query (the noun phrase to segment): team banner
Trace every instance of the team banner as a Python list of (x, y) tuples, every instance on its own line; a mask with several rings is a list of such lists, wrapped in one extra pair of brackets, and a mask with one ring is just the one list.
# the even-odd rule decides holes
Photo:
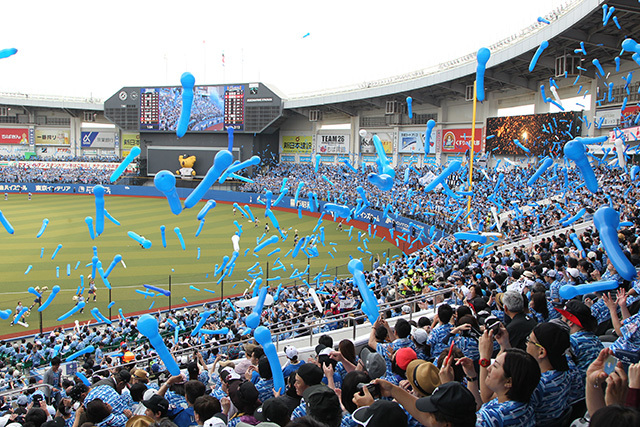
[(25, 145), (29, 143), (28, 137), (29, 129), (25, 128), (0, 128), (0, 144), (21, 144)]
[(113, 149), (115, 144), (115, 132), (95, 131), (81, 131), (81, 148), (108, 148)]
[(366, 154), (372, 153), (376, 153), (373, 141), (373, 136), (377, 135), (381, 141), (385, 154), (392, 154), (394, 145), (395, 137), (395, 133), (389, 132), (384, 132), (370, 131), (365, 138), (361, 138), (361, 153)]
[(69, 135), (70, 131), (67, 129), (36, 129), (35, 134), (35, 141), (36, 145), (70, 145), (70, 140)]
[(425, 132), (420, 132), (415, 131), (411, 132), (399, 132), (399, 138), (398, 153), (407, 153), (424, 154), (425, 146), (424, 148), (425, 140)]
[(298, 153), (305, 154), (311, 154), (313, 147), (313, 140), (312, 136), (298, 135), (284, 136), (283, 134), (282, 139), (282, 148), (281, 153), (294, 154)]
[(316, 142), (317, 146), (316, 152), (320, 154), (343, 154), (349, 152), (349, 143), (350, 139), (348, 134), (318, 134), (316, 138)]
[[(447, 153), (463, 153), (470, 149), (470, 144), (472, 133), (471, 127), (466, 129), (447, 129), (442, 131), (442, 152)], [(475, 131), (474, 152), (478, 153), (482, 151), (482, 128), (476, 128)]]

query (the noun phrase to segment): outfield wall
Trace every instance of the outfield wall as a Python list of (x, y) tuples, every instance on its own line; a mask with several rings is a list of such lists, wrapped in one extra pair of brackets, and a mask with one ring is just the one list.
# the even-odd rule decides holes
[[(348, 229), (352, 224), (356, 229), (365, 230), (371, 227), (371, 233), (390, 242), (405, 252), (409, 253), (430, 243), (430, 239), (423, 236), (428, 236), (431, 227), (423, 223), (403, 217), (390, 215), (384, 218), (381, 211), (366, 208), (362, 213), (359, 220), (353, 220), (348, 223), (344, 223), (343, 228)], [(0, 193), (43, 193), (92, 195), (94, 185), (76, 184), (19, 183), (0, 183)], [(264, 194), (213, 190), (208, 190), (202, 200), (213, 199), (220, 203), (237, 203), (241, 206), (246, 205), (258, 207), (264, 206)], [(140, 197), (164, 197), (162, 193), (154, 187), (150, 186), (104, 185), (106, 195)], [(285, 196), (281, 202), (273, 209), (291, 212), (296, 212), (294, 198)], [(308, 212), (308, 200), (300, 198), (298, 202), (302, 209), (302, 214), (307, 216), (320, 217), (320, 211)], [(193, 189), (176, 187), (177, 192), (180, 198), (186, 198)], [(436, 229), (432, 239), (436, 241), (444, 236), (444, 231)], [(422, 229), (423, 233), (422, 240), (417, 239)], [(327, 202), (319, 201), (321, 209)], [(413, 238), (411, 234), (412, 227), (416, 230)], [(392, 232), (393, 220), (396, 224), (396, 228)], [(274, 195), (274, 201), (278, 195)]]

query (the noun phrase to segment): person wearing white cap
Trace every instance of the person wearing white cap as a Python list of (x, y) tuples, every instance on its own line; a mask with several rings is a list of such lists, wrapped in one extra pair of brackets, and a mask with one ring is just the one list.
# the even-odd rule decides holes
[(285, 346), (285, 354), (288, 360), (283, 370), (283, 375), (286, 379), (292, 373), (297, 371), (299, 367), (303, 365), (306, 362), (298, 360), (298, 351), (296, 347), (292, 346)]

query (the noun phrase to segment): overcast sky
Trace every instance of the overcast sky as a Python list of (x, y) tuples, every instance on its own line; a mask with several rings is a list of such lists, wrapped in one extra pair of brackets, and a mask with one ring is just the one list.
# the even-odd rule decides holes
[[(188, 70), (196, 77), (196, 84), (242, 83), (260, 81), (274, 86), (289, 95), (347, 85), (417, 70), (475, 51), (521, 30), (563, 3), (559, 0), (515, 1), (511, 0), (385, 1), (372, 0), (278, 1), (237, 1), (233, 2), (184, 0), (171, 2), (138, 0), (86, 1), (46, 0), (2, 2), (3, 19), (0, 28), (0, 48), (16, 47), (19, 51), (15, 56), (0, 60), (0, 92), (96, 97), (104, 100), (124, 86), (179, 85), (179, 76)], [(222, 52), (227, 66), (222, 67)]]

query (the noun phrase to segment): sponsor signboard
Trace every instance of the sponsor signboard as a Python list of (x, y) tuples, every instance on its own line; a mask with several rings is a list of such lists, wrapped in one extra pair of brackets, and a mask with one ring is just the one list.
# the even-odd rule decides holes
[[(472, 133), (471, 127), (464, 129), (446, 129), (442, 131), (442, 152), (447, 153), (463, 153), (469, 150)], [(482, 128), (476, 128), (475, 133), (474, 152), (480, 152), (482, 149)]]

